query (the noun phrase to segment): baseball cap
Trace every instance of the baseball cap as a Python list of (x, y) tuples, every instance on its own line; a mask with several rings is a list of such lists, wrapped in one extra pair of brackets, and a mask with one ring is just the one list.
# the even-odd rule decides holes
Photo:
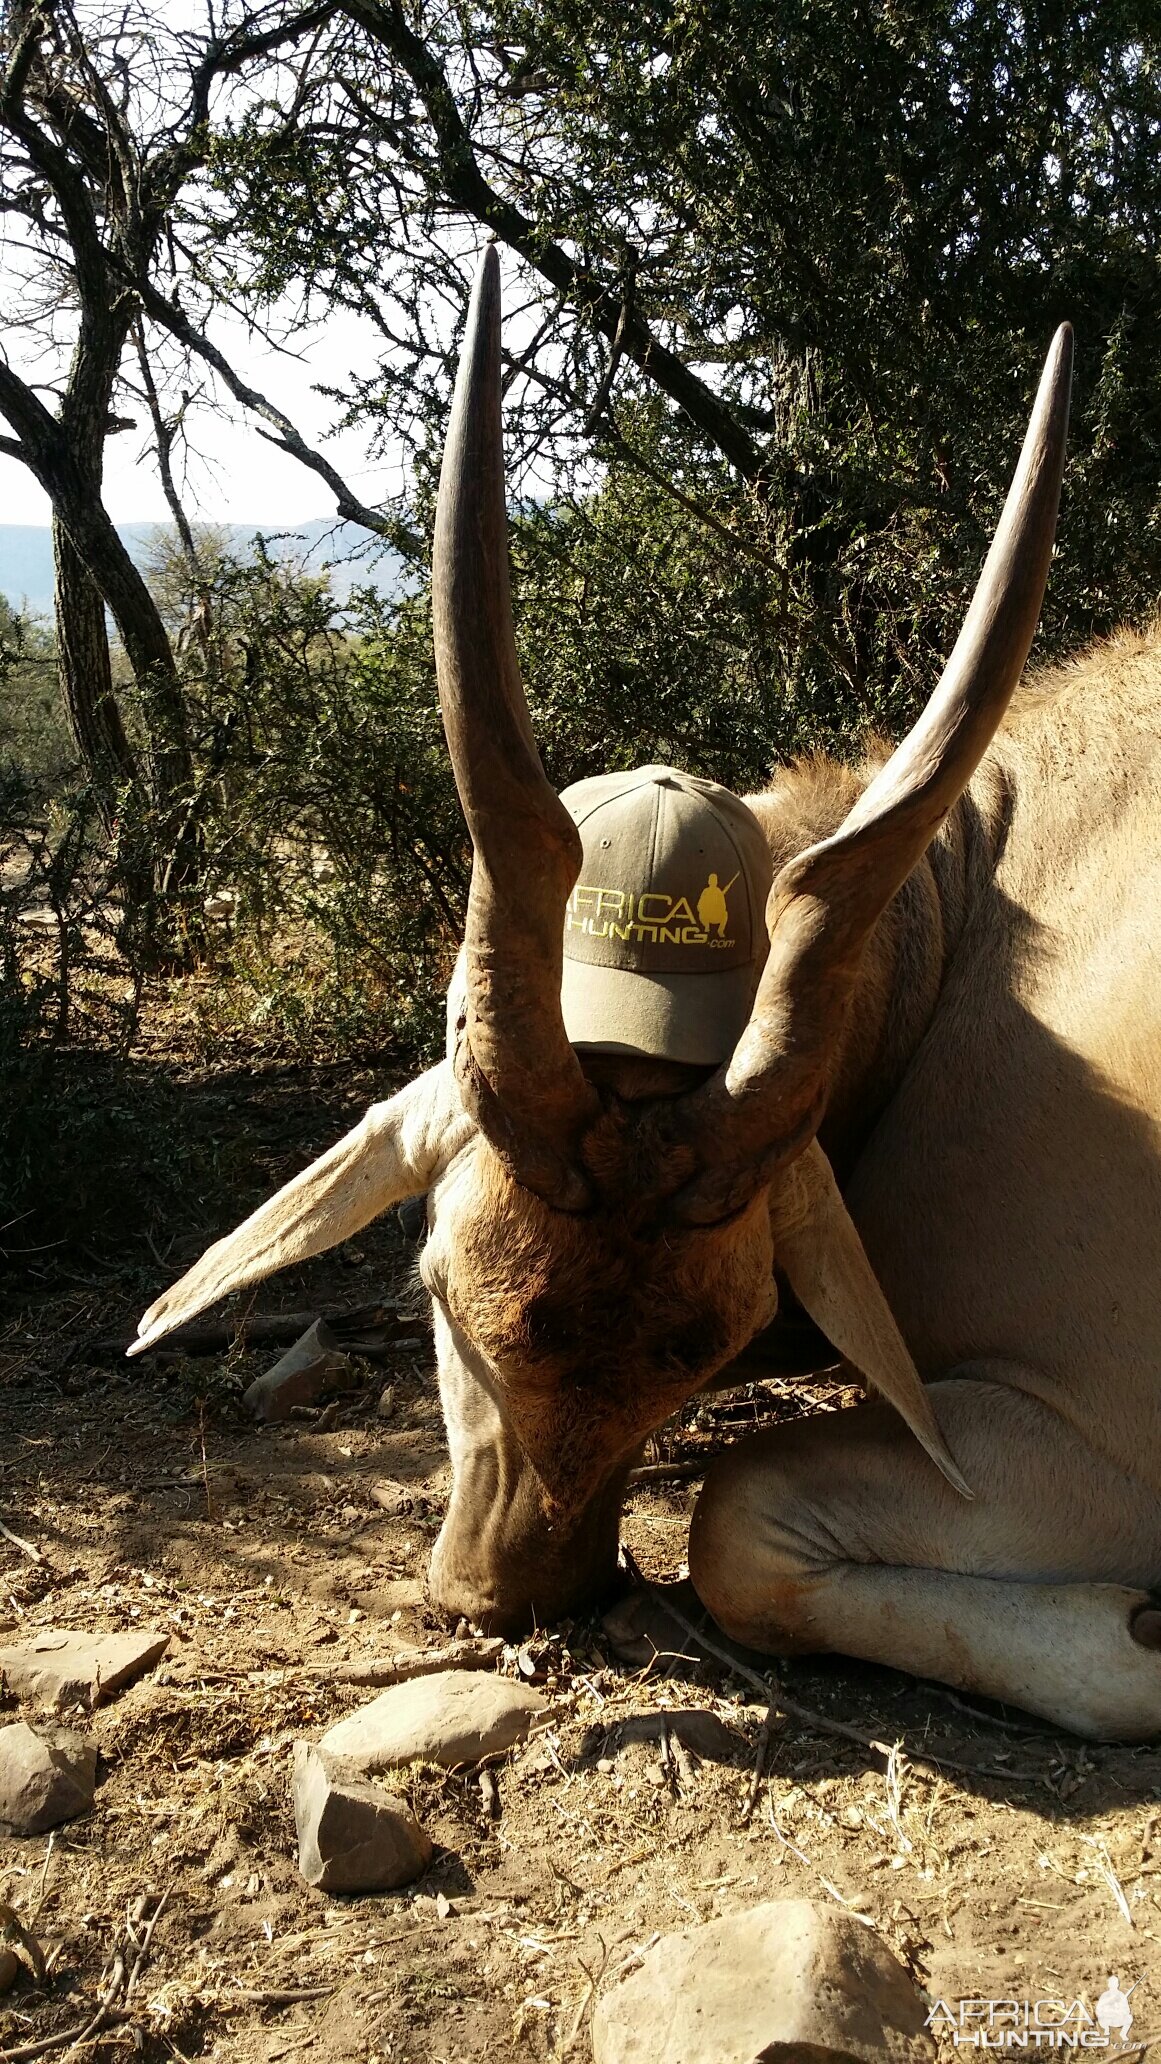
[(583, 863), (565, 913), (562, 1013), (570, 1042), (592, 1049), (716, 1065), (729, 1056), (745, 1027), (768, 949), (764, 912), (772, 876), (771, 856), (760, 824), (741, 799), (726, 788), (661, 764), (580, 781), (560, 795), (582, 834)]

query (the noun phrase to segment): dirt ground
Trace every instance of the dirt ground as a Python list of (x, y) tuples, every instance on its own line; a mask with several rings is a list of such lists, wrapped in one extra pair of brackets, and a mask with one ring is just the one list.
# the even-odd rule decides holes
[[(775, 1896), (835, 1899), (884, 1933), (934, 1999), (1056, 1997), (1093, 2003), (1112, 1973), (1136, 1987), (1134, 2036), (1161, 2031), (1161, 1751), (1085, 1745), (999, 1711), (969, 1711), (940, 1688), (836, 1659), (783, 1665), (783, 1689), (811, 1717), (785, 1717), (764, 1742), (767, 1703), (755, 1684), (717, 1661), (633, 1670), (616, 1663), (598, 1621), (565, 1625), (503, 1655), (499, 1667), (538, 1681), (554, 1703), (550, 1726), (497, 1767), (492, 1801), (475, 1774), (412, 1769), (405, 1786), (437, 1849), (426, 1877), (400, 1894), (330, 1900), (299, 1879), (288, 1790), (290, 1747), (375, 1693), (333, 1680), (334, 1665), (447, 1642), (449, 1630), (424, 1603), (423, 1575), (449, 1483), (429, 1345), (397, 1349), (336, 1407), (264, 1430), (243, 1423), (237, 1392), (274, 1352), (123, 1362), (102, 1340), (131, 1331), (139, 1309), (203, 1244), (195, 1229), (150, 1264), (68, 1280), (58, 1270), (6, 1307), (0, 1339), (0, 1518), (40, 1559), (0, 1537), (0, 1642), (36, 1627), (164, 1629), (169, 1651), (149, 1675), (96, 1710), (63, 1716), (95, 1740), (102, 1758), (95, 1810), (44, 1839), (0, 1841), (0, 1895), (48, 1955), (44, 1982), (27, 1973), (0, 2003), (0, 2062), (48, 2054), (414, 2064), (588, 2057), (591, 2005), (656, 1936)], [(623, 1533), (637, 1565), (653, 1581), (683, 1576), (687, 1528), (704, 1456), (755, 1423), (834, 1404), (782, 1379), (692, 1405), (653, 1455), (688, 1473), (633, 1490)], [(292, 1076), (222, 1101), (223, 1122), (256, 1128), (258, 1171), (280, 1181), (369, 1101), (360, 1080), (320, 1101)], [(406, 1279), (411, 1257), (392, 1218), (340, 1253), (263, 1289), (260, 1310), (339, 1309), (365, 1303)], [(40, 2046), (91, 2021), (117, 1954), (136, 1953), (164, 1894), (123, 2019), (80, 2048)], [(659, 1718), (677, 1708), (703, 1708), (726, 1725), (731, 1745), (699, 1761)], [(873, 1748), (830, 1732), (833, 1721), (853, 1727)], [(0, 1724), (22, 1710), (3, 1696)]]

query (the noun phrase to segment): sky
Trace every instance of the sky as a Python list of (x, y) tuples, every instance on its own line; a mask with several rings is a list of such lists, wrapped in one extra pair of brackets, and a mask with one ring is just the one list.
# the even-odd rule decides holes
[[(249, 336), (244, 325), (222, 314), (214, 318), (210, 334), (245, 380), (286, 411), (308, 443), (321, 449), (364, 502), (374, 504), (399, 488), (399, 469), (369, 456), (369, 438), (363, 431), (329, 436), (336, 405), (311, 391), (313, 382), (340, 384), (354, 367), (369, 371), (375, 362), (370, 326), (339, 312), (323, 326), (295, 336), (292, 349), (274, 351)], [(261, 437), (244, 411), (231, 404), (226, 419), (207, 409), (199, 412), (195, 435), (202, 457), (191, 463), (183, 498), (194, 521), (283, 527), (334, 514), (334, 498), (324, 482)], [(106, 443), (105, 503), (115, 523), (171, 521), (152, 457), (149, 418), (139, 411), (136, 429), (111, 436)], [(0, 523), (48, 524), (50, 503), (25, 466), (0, 455)]]

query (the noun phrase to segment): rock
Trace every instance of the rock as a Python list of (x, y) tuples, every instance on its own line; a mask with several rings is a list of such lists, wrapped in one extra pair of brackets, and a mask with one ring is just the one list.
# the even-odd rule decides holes
[(269, 1423), (288, 1419), (295, 1408), (313, 1405), (323, 1396), (351, 1383), (353, 1374), (349, 1360), (341, 1350), (336, 1335), (324, 1319), (319, 1319), (293, 1344), (273, 1367), (255, 1379), (244, 1392), (242, 1403), (255, 1418)]
[(93, 1801), (97, 1758), (95, 1745), (67, 1729), (35, 1730), (22, 1721), (0, 1728), (0, 1819), (19, 1835), (37, 1835), (89, 1810)]
[(390, 1517), (402, 1517), (413, 1514), (418, 1515), (427, 1510), (428, 1501), (422, 1491), (400, 1483), (387, 1483), (371, 1486), (370, 1498), (378, 1508)]
[(21, 1961), (11, 1949), (0, 1947), (0, 1995), (7, 1993), (12, 1987), (23, 1968)]
[(368, 1776), (420, 1759), (448, 1767), (479, 1762), (482, 1758), (505, 1750), (526, 1737), (536, 1719), (549, 1710), (544, 1698), (532, 1688), (477, 1671), (449, 1670), (397, 1684), (328, 1730), (319, 1746), (341, 1760), (350, 1775)]
[(123, 1687), (155, 1664), (168, 1647), (169, 1636), (148, 1630), (126, 1634), (87, 1634), (47, 1628), (16, 1646), (0, 1648), (0, 1675), (17, 1695), (60, 1707), (82, 1701), (93, 1704)]
[[(618, 1723), (617, 1731), (623, 1743), (640, 1742), (660, 1743), (664, 1724), (670, 1737), (678, 1741), (701, 1760), (727, 1764), (735, 1762), (741, 1753), (750, 1754), (743, 1738), (728, 1727), (711, 1711), (704, 1709), (676, 1709), (629, 1716)], [(602, 1739), (604, 1730), (594, 1729), (593, 1733)]]
[(906, 1972), (877, 1934), (835, 1906), (798, 1900), (773, 1902), (661, 1939), (624, 1981), (601, 1998), (592, 2023), (593, 2064), (804, 2064), (925, 2064), (937, 2054), (926, 2024), (926, 2005)]
[[(718, 1649), (724, 1649), (733, 1657), (761, 1670), (770, 1660), (730, 1640), (714, 1626), (688, 1578), (677, 1583), (630, 1589), (602, 1618), (601, 1625), (607, 1643), (617, 1660), (635, 1670), (654, 1663), (654, 1676), (679, 1676), (708, 1658), (708, 1653), (681, 1620), (696, 1628), (705, 1623)], [(679, 1620), (669, 1609), (670, 1600), (683, 1618)]]
[(327, 1893), (387, 1891), (411, 1882), (427, 1868), (433, 1853), (433, 1844), (404, 1801), (373, 1785), (348, 1777), (325, 1749), (301, 1740), (295, 1745), (292, 1784), (301, 1873), (308, 1883)]

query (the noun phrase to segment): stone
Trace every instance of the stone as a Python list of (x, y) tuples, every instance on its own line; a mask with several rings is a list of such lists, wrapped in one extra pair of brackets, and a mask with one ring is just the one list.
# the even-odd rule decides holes
[(354, 1377), (348, 1356), (340, 1350), (338, 1339), (325, 1320), (319, 1319), (294, 1343), (273, 1367), (253, 1380), (243, 1394), (242, 1404), (256, 1419), (269, 1423), (287, 1420), (296, 1407), (310, 1406), (337, 1388), (349, 1387)]
[(537, 1719), (549, 1711), (545, 1699), (530, 1687), (474, 1670), (447, 1670), (397, 1684), (329, 1729), (319, 1745), (342, 1762), (350, 1775), (369, 1776), (419, 1760), (450, 1767), (474, 1764), (523, 1740)]
[(0, 1995), (7, 1993), (12, 1987), (24, 1968), (18, 1956), (11, 1949), (0, 1947)]
[[(769, 1666), (769, 1659), (725, 1637), (711, 1622), (688, 1577), (674, 1584), (632, 1588), (604, 1614), (601, 1623), (604, 1639), (616, 1659), (634, 1670), (652, 1664), (654, 1676), (679, 1676), (687, 1673), (690, 1666), (707, 1660), (709, 1653), (688, 1630), (705, 1624), (711, 1633), (717, 1650), (724, 1650), (733, 1658), (760, 1670)], [(680, 1618), (670, 1611), (671, 1602)]]
[(371, 1486), (370, 1496), (374, 1504), (389, 1517), (417, 1516), (427, 1510), (428, 1500), (421, 1491), (401, 1483), (385, 1483)]
[(599, 2001), (592, 2023), (593, 2064), (806, 2064), (925, 2064), (937, 2054), (926, 2024), (927, 2006), (908, 1974), (877, 1933), (836, 1906), (803, 1900), (775, 1901), (664, 1938), (649, 1949), (631, 1973)]
[(664, 1727), (671, 1739), (675, 1739), (701, 1760), (725, 1764), (735, 1763), (741, 1754), (750, 1755), (745, 1741), (708, 1709), (674, 1709), (630, 1716), (619, 1722), (616, 1731), (623, 1743), (640, 1742), (660, 1743)]
[(45, 1628), (16, 1646), (0, 1648), (0, 1675), (14, 1694), (61, 1707), (83, 1701), (91, 1706), (143, 1674), (167, 1651), (169, 1636), (153, 1631), (112, 1634), (90, 1634)]
[(397, 1888), (419, 1877), (431, 1861), (434, 1845), (405, 1802), (380, 1788), (345, 1775), (340, 1764), (319, 1746), (300, 1740), (294, 1750), (292, 1785), (301, 1874), (309, 1884), (327, 1893), (384, 1891)]
[(0, 1728), (0, 1820), (19, 1835), (38, 1835), (91, 1809), (94, 1794), (97, 1754), (94, 1744), (69, 1730), (58, 1728), (37, 1731), (21, 1720)]

